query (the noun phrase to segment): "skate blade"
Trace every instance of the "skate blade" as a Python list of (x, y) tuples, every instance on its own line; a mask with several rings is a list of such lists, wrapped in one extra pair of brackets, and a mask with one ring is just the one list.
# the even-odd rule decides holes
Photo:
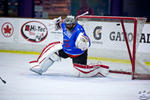
[(34, 72), (40, 75), (42, 75), (42, 71), (41, 73), (32, 69), (31, 67), (30, 70), (30, 71)]

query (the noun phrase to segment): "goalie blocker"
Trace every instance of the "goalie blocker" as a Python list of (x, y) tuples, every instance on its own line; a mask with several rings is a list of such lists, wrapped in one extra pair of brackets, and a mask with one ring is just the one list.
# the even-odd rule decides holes
[(30, 66), (31, 66), (30, 70), (36, 73), (41, 74), (47, 71), (49, 67), (53, 65), (54, 62), (59, 61), (60, 61), (60, 57), (63, 58), (68, 58), (68, 57), (72, 58), (73, 63), (73, 67), (74, 67), (76, 71), (75, 76), (82, 77), (89, 77), (98, 76), (96, 75), (101, 76), (105, 76), (107, 75), (109, 71), (109, 67), (105, 65), (96, 64), (94, 65), (86, 65), (87, 61), (87, 50), (81, 55), (76, 56), (72, 56), (65, 53), (62, 48), (62, 43), (58, 42), (54, 42), (52, 43), (51, 43), (45, 47), (36, 61), (33, 61), (29, 62)]

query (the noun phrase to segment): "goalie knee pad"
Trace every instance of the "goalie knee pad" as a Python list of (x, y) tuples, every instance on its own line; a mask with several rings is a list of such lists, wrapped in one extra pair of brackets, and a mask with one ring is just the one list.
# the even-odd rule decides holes
[(109, 66), (97, 64), (98, 65), (88, 65), (74, 64), (74, 68), (78, 71), (76, 71), (76, 75), (79, 77), (89, 77), (100, 76), (104, 77), (108, 75), (109, 71)]
[(55, 42), (53, 43), (52, 43), (44, 48), (42, 52), (38, 58), (37, 61), (33, 61), (29, 62), (30, 66), (31, 66), (30, 70), (39, 74), (43, 74), (42, 73), (47, 71), (47, 70), (55, 61), (59, 61), (60, 59), (60, 57), (55, 53), (59, 50), (62, 49), (62, 45), (61, 45), (59, 41), (59, 43)]

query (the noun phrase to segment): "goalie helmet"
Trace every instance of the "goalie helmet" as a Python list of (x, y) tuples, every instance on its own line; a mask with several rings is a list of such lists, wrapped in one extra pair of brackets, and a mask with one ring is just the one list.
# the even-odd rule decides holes
[(70, 29), (71, 30), (76, 24), (76, 20), (74, 16), (70, 15), (68, 15), (65, 19), (66, 28)]

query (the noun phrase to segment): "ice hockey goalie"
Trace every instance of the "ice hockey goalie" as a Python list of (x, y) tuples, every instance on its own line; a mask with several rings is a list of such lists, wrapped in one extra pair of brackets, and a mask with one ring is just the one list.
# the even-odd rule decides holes
[(78, 72), (78, 76), (81, 77), (88, 77), (100, 75), (101, 76), (106, 76), (108, 73), (109, 67), (105, 65), (96, 64), (94, 65), (87, 65), (88, 48), (89, 48), (91, 44), (90, 40), (85, 31), (83, 27), (77, 21), (74, 16), (69, 15), (69, 16), (66, 17), (65, 20), (61, 21), (55, 21), (58, 23), (55, 25), (59, 26), (56, 28), (61, 28), (63, 32), (62, 31), (63, 37), (63, 43), (57, 42), (51, 43), (43, 49), (43, 50), (39, 57), (36, 61), (31, 61), (30, 63), (31, 67), (30, 70), (39, 74), (43, 74), (42, 73), (47, 71), (50, 66), (52, 66), (53, 63), (57, 61), (61, 58), (71, 58), (72, 60), (73, 66)]

